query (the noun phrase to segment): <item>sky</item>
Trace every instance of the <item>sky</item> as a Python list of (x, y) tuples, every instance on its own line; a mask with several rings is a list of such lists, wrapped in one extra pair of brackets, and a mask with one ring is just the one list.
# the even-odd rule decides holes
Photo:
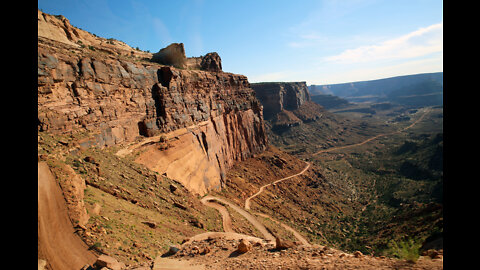
[(38, 0), (38, 8), (48, 14), (65, 16), (72, 25), (105, 38), (113, 38), (145, 51), (156, 52), (172, 43), (183, 43), (188, 57), (205, 55), (210, 52), (216, 52), (221, 56), (223, 71), (246, 75), (250, 82), (283, 81), (306, 81), (308, 85), (315, 84), (320, 85), (369, 80), (420, 73), (443, 72), (443, 2), (439, 0), (302, 0), (295, 1), (273, 0), (111, 0)]

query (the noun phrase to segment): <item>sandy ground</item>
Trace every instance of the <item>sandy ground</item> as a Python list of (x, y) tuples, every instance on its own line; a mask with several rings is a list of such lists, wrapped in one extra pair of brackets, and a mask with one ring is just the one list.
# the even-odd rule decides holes
[(74, 228), (69, 218), (63, 194), (48, 166), (45, 162), (38, 162), (38, 251), (40, 256), (47, 261), (47, 267), (54, 270), (58, 269), (63, 270), (73, 269), (77, 270), (88, 264), (92, 265), (98, 257), (93, 252), (89, 251), (87, 246), (74, 232)]

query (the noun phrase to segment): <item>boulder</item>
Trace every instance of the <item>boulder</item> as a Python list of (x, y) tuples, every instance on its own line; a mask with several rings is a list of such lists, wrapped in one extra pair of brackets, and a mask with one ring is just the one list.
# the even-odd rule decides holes
[(353, 255), (355, 258), (359, 258), (363, 257), (363, 253), (359, 251), (355, 251), (353, 254)]
[(291, 248), (296, 246), (296, 244), (294, 242), (286, 240), (283, 240), (278, 237), (276, 237), (276, 247), (274, 247), (278, 250), (286, 249)]
[(153, 229), (155, 229), (157, 226), (158, 225), (154, 222), (149, 221), (146, 221), (142, 222), (142, 223)]
[(164, 254), (163, 253), (162, 257), (170, 256), (176, 254), (180, 249), (176, 246), (170, 246), (168, 251)]
[(98, 268), (106, 267), (113, 270), (120, 270), (125, 268), (126, 267), (124, 263), (120, 262), (118, 262), (115, 258), (105, 255), (101, 254), (97, 259), (94, 265)]
[(237, 248), (237, 251), (242, 254), (247, 252), (252, 249), (252, 244), (248, 241), (244, 239), (242, 239), (239, 244)]

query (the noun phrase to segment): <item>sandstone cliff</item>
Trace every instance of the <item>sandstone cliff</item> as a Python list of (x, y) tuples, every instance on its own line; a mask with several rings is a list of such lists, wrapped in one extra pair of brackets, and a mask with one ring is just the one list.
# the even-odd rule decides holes
[(283, 110), (291, 111), (297, 109), (307, 101), (310, 101), (310, 96), (305, 82), (264, 82), (260, 83), (252, 83), (251, 87), (255, 90), (257, 97), (264, 106), (264, 111), (265, 119), (270, 119)]
[(309, 93), (306, 82), (264, 82), (260, 83), (252, 83), (251, 86), (255, 91), (257, 97), (264, 107), (264, 112), (265, 120), (269, 120), (273, 125), (280, 126), (288, 126), (297, 125), (303, 122), (317, 119), (323, 111), (322, 107), (312, 102)]
[[(223, 72), (217, 68), (220, 59), (213, 55), (207, 55), (201, 64), (212, 71), (179, 69), (148, 61), (153, 55), (128, 53), (128, 47), (113, 44), (107, 51), (102, 45), (103, 39), (84, 31), (79, 36), (80, 30), (71, 26), (65, 18), (45, 14), (39, 11), (38, 74), (38, 131), (65, 134), (80, 134), (77, 147), (84, 148), (93, 146), (104, 147), (129, 144), (140, 138), (156, 136), (167, 139), (168, 147), (161, 148), (156, 144), (145, 145), (137, 157), (137, 161), (156, 171), (180, 182), (195, 193), (203, 194), (212, 189), (219, 189), (226, 171), (236, 161), (245, 159), (264, 150), (267, 143), (264, 127), (262, 107), (245, 76)], [(78, 46), (87, 43), (93, 47)]]

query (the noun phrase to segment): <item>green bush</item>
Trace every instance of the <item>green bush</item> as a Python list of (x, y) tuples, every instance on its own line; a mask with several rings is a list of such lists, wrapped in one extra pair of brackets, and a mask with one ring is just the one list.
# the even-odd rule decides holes
[(387, 251), (388, 255), (392, 255), (398, 258), (408, 260), (406, 261), (412, 262), (416, 262), (420, 255), (420, 251), (421, 243), (418, 242), (411, 238), (408, 239), (399, 241), (397, 241), (393, 240), (388, 243), (388, 249)]

